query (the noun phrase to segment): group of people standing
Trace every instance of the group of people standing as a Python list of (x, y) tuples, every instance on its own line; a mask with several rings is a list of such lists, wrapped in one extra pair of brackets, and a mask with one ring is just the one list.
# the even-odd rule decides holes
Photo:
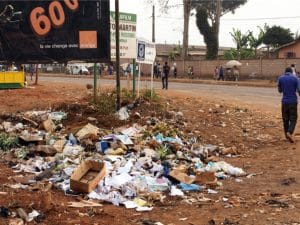
[(217, 66), (214, 71), (214, 79), (218, 80), (222, 80), (224, 81), (225, 79), (224, 74), (224, 70), (222, 66), (217, 67), (219, 66)]
[(279, 77), (278, 82), (278, 89), (279, 93), (282, 93), (281, 108), (283, 123), (284, 132), (286, 139), (292, 143), (294, 142), (294, 136), (293, 136), (297, 122), (298, 114), (298, 102), (297, 91), (299, 96), (300, 96), (300, 81), (297, 75), (296, 69), (294, 64), (290, 65), (292, 66), (286, 68), (284, 74)]

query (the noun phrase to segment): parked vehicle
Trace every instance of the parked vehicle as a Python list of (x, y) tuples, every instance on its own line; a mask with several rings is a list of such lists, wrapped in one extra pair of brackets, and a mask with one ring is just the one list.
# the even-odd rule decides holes
[(77, 75), (89, 75), (90, 73), (86, 66), (80, 65), (68, 65), (66, 69), (66, 73), (68, 74)]

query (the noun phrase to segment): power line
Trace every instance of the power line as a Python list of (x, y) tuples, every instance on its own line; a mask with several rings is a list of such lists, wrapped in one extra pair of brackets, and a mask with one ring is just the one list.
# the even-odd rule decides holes
[(235, 18), (237, 19), (233, 18), (224, 19), (222, 20), (231, 21), (247, 21), (262, 20), (272, 20), (287, 19), (299, 19), (300, 17), (300, 16), (296, 16), (292, 17), (273, 17), (257, 18)]
[[(270, 17), (254, 18), (234, 18), (222, 19), (222, 21), (247, 21), (264, 20), (273, 20), (290, 19), (300, 19), (300, 16), (295, 16), (291, 17)], [(157, 16), (157, 18), (164, 19), (181, 20), (183, 20), (183, 18), (173, 17), (161, 16)]]

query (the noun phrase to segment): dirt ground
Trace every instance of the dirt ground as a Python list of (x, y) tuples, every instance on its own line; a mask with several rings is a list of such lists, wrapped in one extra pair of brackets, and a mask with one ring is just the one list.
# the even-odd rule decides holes
[[(184, 116), (181, 126), (185, 132), (198, 137), (202, 143), (234, 147), (240, 154), (234, 157), (224, 157), (225, 161), (244, 169), (251, 177), (238, 179), (232, 178), (222, 181), (223, 185), (217, 189), (218, 194), (208, 194), (207, 191), (191, 194), (184, 198), (174, 197), (169, 197), (162, 203), (156, 203), (153, 211), (142, 213), (104, 203), (102, 207), (73, 209), (67, 206), (68, 202), (81, 200), (81, 197), (66, 196), (63, 192), (53, 188), (47, 192), (40, 191), (43, 188), (35, 188), (31, 190), (13, 189), (6, 186), (15, 183), (11, 178), (14, 174), (5, 155), (0, 158), (0, 206), (11, 207), (21, 207), (29, 211), (34, 208), (44, 214), (40, 224), (60, 225), (65, 224), (94, 224), (109, 225), (154, 224), (158, 222), (167, 225), (211, 225), (215, 224), (232, 225), (295, 225), (300, 224), (300, 190), (299, 186), (300, 178), (299, 166), (300, 162), (300, 140), (298, 134), (296, 143), (292, 144), (283, 139), (281, 120), (277, 112), (265, 114), (261, 105), (251, 109), (239, 102), (228, 102), (211, 99), (193, 97), (172, 91), (162, 94), (163, 107), (142, 105), (136, 109), (141, 115), (154, 115), (163, 120), (168, 120), (170, 111), (182, 112)], [(98, 118), (98, 127), (107, 129), (123, 125), (125, 123), (96, 115), (88, 106), (89, 102), (88, 91), (85, 87), (57, 84), (43, 84), (20, 90), (1, 90), (0, 101), (0, 112), (4, 114), (35, 109), (62, 108), (68, 109), (71, 117), (65, 125), (67, 129), (71, 130), (86, 124), (86, 118), (92, 116)], [(0, 224), (8, 224), (8, 220), (0, 217)], [(129, 124), (135, 122), (142, 123), (144, 122), (130, 118)], [(211, 201), (202, 201), (203, 197), (209, 198)]]

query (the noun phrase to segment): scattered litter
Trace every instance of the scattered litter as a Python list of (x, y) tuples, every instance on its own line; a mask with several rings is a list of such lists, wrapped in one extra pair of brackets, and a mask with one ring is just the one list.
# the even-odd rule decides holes
[(29, 218), (30, 219), (28, 215), (24, 209), (22, 208), (18, 208), (16, 211), (19, 217), (24, 220), (24, 221), (29, 222)]
[(145, 212), (152, 211), (153, 207), (137, 207), (136, 210), (138, 212)]
[(289, 207), (288, 203), (277, 200), (271, 199), (272, 200), (268, 200), (265, 202), (269, 205), (276, 207), (284, 208), (288, 208)]
[(62, 120), (67, 118), (67, 114), (64, 112), (53, 112), (49, 113), (49, 114), (48, 118), (57, 122), (63, 121)]
[(75, 136), (76, 136), (79, 141), (80, 141), (86, 138), (91, 138), (93, 136), (97, 136), (99, 132), (99, 128), (89, 123), (87, 125), (82, 128), (82, 129), (77, 132)]
[(180, 186), (178, 187), (184, 191), (201, 191), (203, 188), (201, 186), (194, 184), (189, 184), (181, 183), (177, 186)]
[(10, 216), (11, 214), (10, 210), (7, 208), (3, 206), (1, 206), (0, 209), (0, 217), (2, 217), (6, 218)]
[(219, 161), (221, 162), (211, 163), (213, 162), (208, 163), (207, 167), (205, 169), (206, 171), (211, 172), (215, 172), (222, 171), (229, 175), (236, 176), (236, 177), (241, 176), (245, 176), (246, 174), (242, 169), (237, 167), (233, 167), (233, 166), (223, 161)]
[(293, 195), (292, 193), (292, 198), (296, 199), (300, 199), (300, 193), (294, 193)]
[(47, 120), (46, 120), (42, 123), (43, 127), (47, 132), (51, 133), (55, 131), (56, 127), (56, 126), (52, 120), (48, 118)]
[(67, 205), (68, 207), (75, 208), (93, 207), (101, 207), (104, 205), (95, 202), (82, 200), (83, 201), (77, 202), (69, 202)]
[(283, 179), (281, 182), (282, 185), (289, 186), (292, 184), (296, 183), (296, 179), (294, 178), (285, 178), (287, 179)]
[(184, 196), (184, 193), (179, 189), (175, 186), (173, 186), (171, 187), (170, 196)]
[(120, 121), (121, 120), (127, 120), (129, 117), (128, 110), (127, 112), (127, 107), (122, 107), (117, 113), (117, 115)]
[(211, 189), (206, 190), (208, 191), (208, 194), (217, 194), (219, 192)]
[(173, 170), (172, 170), (169, 175), (170, 176), (178, 181), (179, 181), (186, 184), (192, 184), (195, 180), (195, 179), (182, 172), (179, 170), (175, 170), (177, 169)]
[(232, 221), (226, 218), (225, 217), (224, 223), (223, 221), (222, 225), (239, 225), (239, 222)]
[[(15, 173), (23, 173), (12, 177), (16, 184), (4, 185), (10, 188), (47, 191), (53, 187), (63, 190), (67, 196), (78, 196), (86, 193), (85, 199), (93, 199), (111, 203), (115, 205), (123, 205), (127, 208), (132, 208), (139, 212), (151, 211), (156, 202), (163, 202), (167, 195), (172, 196), (180, 196), (189, 204), (209, 202), (213, 200), (204, 197), (203, 193), (218, 194), (214, 189), (223, 184), (217, 180), (232, 177), (238, 177), (247, 175), (243, 169), (231, 165), (219, 159), (220, 154), (233, 155), (238, 154), (237, 147), (227, 147), (208, 144), (201, 144), (197, 138), (178, 130), (178, 123), (182, 128), (186, 128), (186, 124), (183, 120), (183, 113), (170, 113), (171, 117), (176, 123), (170, 125), (155, 117), (148, 118), (145, 127), (137, 124), (117, 128), (110, 131), (101, 129), (89, 123), (73, 134), (63, 127), (61, 121), (66, 118), (67, 114), (63, 112), (33, 111), (24, 114), (20, 121), (2, 123), (3, 130), (11, 132), (6, 137), (19, 137), (19, 141), (13, 150), (13, 154), (18, 160), (16, 165), (12, 167)], [(26, 221), (35, 220), (44, 217), (37, 211), (27, 214), (24, 209), (18, 208), (18, 215)], [(80, 208), (89, 207), (102, 207), (97, 203), (84, 200), (69, 202), (68, 207)], [(126, 106), (118, 112), (120, 120), (127, 120), (129, 116)], [(91, 122), (97, 122), (96, 118), (86, 118)], [(198, 192), (192, 198), (190, 192)], [(49, 185), (44, 185), (41, 181), (47, 181)], [(235, 178), (236, 183), (241, 179)], [(182, 222), (188, 218), (181, 218)], [(142, 115), (137, 115), (140, 119)]]
[(8, 225), (24, 225), (24, 221), (22, 219), (18, 218), (12, 218), (14, 219), (10, 219), (8, 223)]
[(32, 212), (28, 214), (28, 221), (26, 222), (31, 222), (32, 221), (39, 216), (40, 216), (40, 213), (35, 210), (32, 211)]

